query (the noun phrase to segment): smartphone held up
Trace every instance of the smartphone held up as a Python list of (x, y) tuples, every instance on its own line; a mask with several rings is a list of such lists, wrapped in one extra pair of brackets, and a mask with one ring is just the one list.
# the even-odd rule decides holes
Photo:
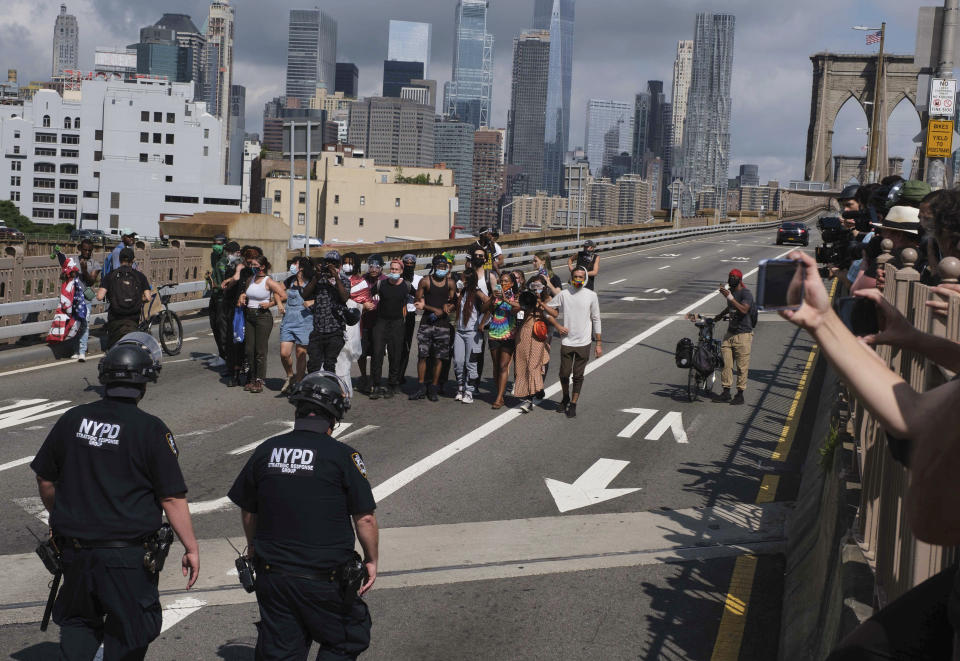
[(757, 305), (759, 310), (777, 311), (782, 310), (797, 310), (803, 303), (805, 266), (798, 260), (780, 259), (763, 260), (759, 264), (758, 275)]

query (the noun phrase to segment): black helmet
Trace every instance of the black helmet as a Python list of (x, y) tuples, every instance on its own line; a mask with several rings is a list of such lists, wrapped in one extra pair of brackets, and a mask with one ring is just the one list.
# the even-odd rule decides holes
[(101, 359), (98, 366), (99, 380), (103, 385), (126, 384), (143, 384), (157, 381), (161, 367), (160, 360), (161, 350), (156, 340), (147, 333), (135, 332), (123, 336)]
[(841, 202), (848, 199), (854, 199), (859, 191), (860, 187), (858, 184), (849, 184), (843, 189), (836, 199)]
[(318, 371), (307, 375), (298, 383), (294, 386), (288, 398), (291, 403), (296, 405), (302, 402), (307, 402), (328, 413), (335, 421), (339, 422), (350, 408), (350, 396), (344, 383), (336, 374), (326, 371)]
[(596, 242), (590, 239), (588, 239), (584, 241), (583, 246), (584, 249), (589, 248), (596, 248)]

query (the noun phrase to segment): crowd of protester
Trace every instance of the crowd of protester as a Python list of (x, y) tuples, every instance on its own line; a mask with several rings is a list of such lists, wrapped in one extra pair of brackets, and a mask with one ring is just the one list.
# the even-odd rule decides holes
[[(788, 319), (810, 333), (847, 387), (882, 426), (893, 458), (908, 467), (910, 476), (905, 505), (905, 517), (917, 540), (946, 547), (960, 545), (960, 498), (955, 483), (960, 461), (960, 380), (955, 378), (934, 389), (919, 393), (875, 355), (872, 346), (884, 345), (912, 352), (955, 373), (960, 371), (960, 343), (915, 328), (882, 294), (886, 286), (882, 255), (887, 248), (890, 262), (897, 268), (911, 266), (918, 271), (920, 281), (931, 286), (930, 300), (917, 302), (943, 318), (947, 312), (946, 295), (960, 293), (960, 285), (942, 282), (936, 266), (947, 257), (960, 258), (960, 190), (931, 191), (925, 183), (893, 177), (872, 185), (847, 187), (839, 196), (845, 224), (854, 237), (851, 254), (844, 255), (824, 272), (809, 255), (798, 251), (789, 255), (802, 263), (798, 273), (804, 285), (799, 308), (781, 313)], [(847, 636), (833, 652), (829, 659), (957, 658), (960, 627), (960, 579), (956, 563), (891, 602)], [(857, 337), (850, 328), (854, 325), (828, 294), (823, 275), (845, 278), (855, 300), (872, 301), (879, 331)]]
[[(354, 252), (327, 251), (318, 261), (303, 257), (292, 260), (287, 277), (281, 282), (270, 277), (271, 268), (261, 249), (216, 237), (211, 256), (211, 321), (219, 355), (208, 366), (225, 367), (228, 383), (254, 393), (264, 392), (268, 358), (267, 349), (276, 307), (280, 321), (280, 359), (285, 375), (280, 394), (288, 393), (305, 374), (321, 369), (335, 371), (358, 392), (374, 400), (405, 394), (409, 399), (436, 402), (442, 395), (470, 405), (479, 394), (487, 350), (490, 364), (489, 403), (494, 410), (513, 403), (527, 413), (545, 399), (544, 384), (554, 335), (562, 337), (560, 376), (565, 388), (559, 411), (573, 418), (591, 343), (597, 340), (596, 356), (602, 355), (598, 299), (587, 286), (599, 267), (592, 240), (568, 263), (570, 290), (565, 289), (547, 252), (536, 252), (530, 277), (521, 269), (506, 269), (495, 231), (488, 229), (469, 248), (461, 263), (451, 251), (434, 255), (424, 276), (417, 273), (417, 256), (409, 254), (387, 261), (378, 253), (362, 259)], [(407, 368), (412, 351), (416, 352), (416, 383), (407, 383)], [(355, 385), (350, 375), (359, 372)]]

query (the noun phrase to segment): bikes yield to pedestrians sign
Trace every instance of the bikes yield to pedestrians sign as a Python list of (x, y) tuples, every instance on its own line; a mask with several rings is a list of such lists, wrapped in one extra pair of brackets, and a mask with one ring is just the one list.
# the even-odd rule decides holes
[(931, 119), (928, 124), (927, 137), (927, 144), (926, 155), (930, 158), (949, 158), (952, 154), (952, 147), (954, 124), (953, 120), (933, 120)]

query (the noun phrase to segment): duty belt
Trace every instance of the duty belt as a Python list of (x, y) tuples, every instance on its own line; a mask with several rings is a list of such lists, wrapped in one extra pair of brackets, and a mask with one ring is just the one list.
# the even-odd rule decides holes
[(144, 543), (143, 539), (131, 540), (105, 540), (81, 539), (70, 537), (63, 537), (68, 545), (75, 549), (112, 549), (142, 547)]
[(337, 578), (337, 568), (333, 568), (325, 570), (314, 572), (307, 570), (293, 570), (257, 559), (256, 564), (257, 571), (264, 571), (264, 572), (278, 575), (313, 580), (331, 582), (336, 582)]

